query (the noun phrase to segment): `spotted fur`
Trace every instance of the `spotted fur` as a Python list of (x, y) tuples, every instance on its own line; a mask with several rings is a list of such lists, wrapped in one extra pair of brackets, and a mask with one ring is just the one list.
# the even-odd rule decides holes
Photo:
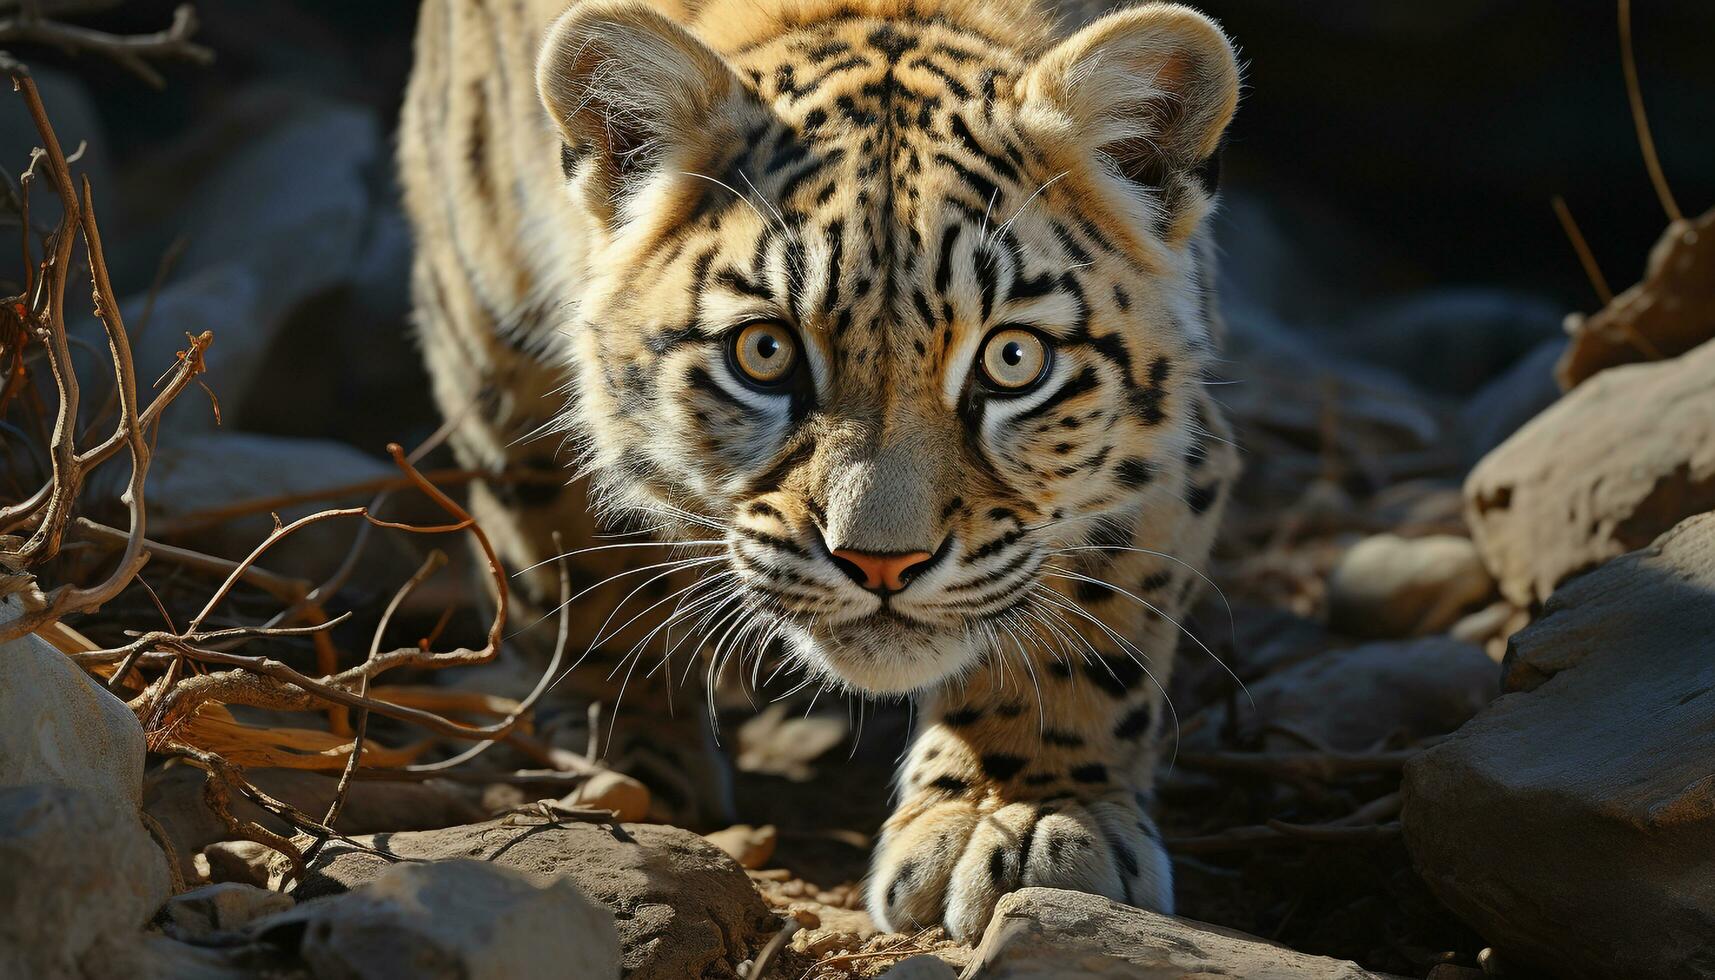
[[(1213, 22), (1179, 5), (1147, 4), (1101, 17), (1068, 35), (1032, 0), (583, 0), (427, 0), (402, 132), (401, 166), (419, 245), (415, 284), (425, 353), (462, 458), (479, 467), (575, 465), (583, 480), (535, 499), (479, 484), (478, 515), (519, 567), (547, 558), (553, 529), (574, 547), (593, 534), (592, 510), (642, 519), (663, 535), (719, 541), (676, 601), (735, 611), (694, 625), (716, 649), (777, 641), (811, 679), (863, 692), (915, 697), (919, 720), (872, 867), (869, 907), (880, 925), (899, 930), (943, 921), (959, 938), (978, 933), (1000, 895), (1027, 884), (1076, 888), (1170, 911), (1171, 869), (1147, 810), (1175, 645), (1238, 462), (1204, 382), (1218, 337), (1206, 219), (1214, 200), (1214, 157), (1239, 93), (1233, 49)], [(790, 384), (762, 391), (744, 380), (728, 352), (733, 332), (761, 321), (794, 336), (804, 364)], [(1052, 354), (1040, 383), (1019, 394), (995, 389), (975, 366), (987, 337), (1013, 327), (1044, 338)], [(833, 552), (931, 556), (899, 592), (868, 589)], [(567, 432), (577, 448), (572, 460), (553, 452)]]

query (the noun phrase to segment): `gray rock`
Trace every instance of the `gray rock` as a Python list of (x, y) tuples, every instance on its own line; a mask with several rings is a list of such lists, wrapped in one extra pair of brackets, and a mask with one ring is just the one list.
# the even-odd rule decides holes
[(137, 934), (171, 891), (167, 861), (126, 802), (68, 785), (41, 785), (0, 788), (0, 977), (61, 977), (78, 975), (85, 959), (103, 942)]
[[(140, 374), (170, 367), (187, 330), (214, 329), (217, 339), (208, 357), (211, 384), (237, 402), (267, 370), (269, 354), (281, 328), (300, 304), (350, 279), (375, 212), (375, 178), (389, 167), (381, 122), (367, 109), (255, 90), (235, 97), (201, 127), (198, 138), (176, 146), (172, 156), (135, 168), (129, 179), (144, 212), (140, 217), (178, 230), (187, 243), (173, 281), (161, 292), (151, 328), (133, 341)], [(208, 406), (189, 396), (171, 406), (163, 431), (181, 434), (215, 429)], [(126, 299), (121, 306), (133, 319), (143, 304), (141, 296)]]
[[(1549, 599), (1538, 622), (1513, 636), (1505, 667), (1506, 693), (1449, 739), (1419, 756), (1406, 768), (1404, 820), (1406, 842), (1425, 881), (1446, 904), (1473, 925), (1504, 959), (1564, 977), (1715, 977), (1715, 688), (1715, 513), (1687, 520), (1653, 544), (1566, 584)], [(1592, 385), (1629, 368), (1614, 368), (1586, 383)]]
[(1466, 538), (1449, 535), (1404, 538), (1391, 534), (1377, 534), (1361, 541), (1340, 558), (1328, 581), (1329, 622), (1336, 631), (1354, 636), (1385, 638), (1419, 636), (1441, 632), (1459, 620), (1461, 616), (1484, 606), (1496, 588), (1473, 544)]
[(511, 868), (476, 860), (451, 859), (430, 864), (406, 863), (388, 866), (362, 889), (312, 902), (256, 923), (253, 933), (264, 941), (282, 942), (306, 964), (312, 977), (357, 980), (520, 980), (572, 977), (601, 980), (620, 976), (619, 942), (611, 913), (589, 901), (566, 879), (537, 880)]
[(966, 980), (1053, 980), (1074, 976), (1138, 980), (1178, 980), (1182, 978), (1226, 977), (1256, 980), (1359, 980), (1378, 977), (1349, 962), (1299, 953), (1235, 931), (1137, 909), (1088, 893), (1029, 887), (1002, 897), (965, 976)]
[[(1313, 737), (1340, 751), (1367, 751), (1390, 736), (1420, 739), (1452, 732), (1473, 716), (1498, 693), (1498, 673), (1492, 660), (1477, 646), (1440, 637), (1380, 642), (1322, 653), (1249, 684), (1251, 699), (1237, 697), (1241, 721), (1272, 724)], [(1225, 724), (1225, 707), (1215, 706), (1210, 722), (1185, 741), (1188, 748), (1206, 749)], [(1265, 748), (1302, 750), (1303, 743), (1273, 731), (1264, 737)]]
[(1473, 469), (1465, 484), (1466, 516), (1475, 542), (1504, 597), (1526, 608), (1544, 600), (1568, 577), (1647, 544), (1686, 517), (1715, 508), (1715, 358), (1715, 341), (1672, 360), (1611, 368), (1583, 383), (1517, 432)]
[[(778, 928), (778, 920), (771, 914), (743, 871), (726, 855), (690, 831), (660, 825), (630, 824), (608, 826), (578, 822), (547, 823), (522, 817), (442, 830), (376, 835), (357, 839), (397, 859), (422, 860), (469, 857), (525, 872), (536, 881), (564, 877), (586, 896), (615, 913), (627, 980), (678, 980), (685, 977), (733, 977), (736, 967)], [(301, 898), (328, 894), (362, 885), (389, 867), (389, 859), (337, 842), (329, 842), (295, 893)]]
[(195, 939), (238, 929), (255, 920), (291, 909), (296, 904), (290, 895), (250, 885), (229, 882), (212, 884), (192, 889), (170, 898), (156, 916), (169, 934), (180, 939)]
[[(357, 780), (351, 785), (339, 819), (339, 830), (356, 834), (447, 827), (480, 820), (486, 815), (472, 800), (437, 782), (414, 783)], [(231, 836), (225, 825), (209, 810), (202, 797), (204, 774), (197, 768), (176, 765), (151, 771), (145, 782), (143, 809), (157, 821), (179, 858), (181, 875), (190, 880), (199, 877), (194, 863), (198, 852)], [(264, 792), (309, 813), (326, 813), (338, 782), (332, 775), (288, 769), (249, 769), (245, 777)], [(265, 884), (269, 873), (267, 856), (235, 842), (221, 873), (252, 884)], [(234, 798), (231, 811), (240, 821), (257, 823), (277, 833), (290, 836), (295, 829), (244, 798)], [(216, 859), (210, 856), (209, 871), (214, 872)]]
[(880, 976), (879, 980), (957, 980), (957, 972), (943, 960), (933, 955), (924, 954), (910, 957), (897, 963)]
[[(129, 707), (102, 687), (45, 640), (29, 635), (0, 645), (0, 787), (53, 783), (82, 790), (95, 797), (135, 811), (141, 800), (145, 746), (144, 732)], [(0, 599), (0, 623), (10, 622), (22, 612), (16, 596)]]

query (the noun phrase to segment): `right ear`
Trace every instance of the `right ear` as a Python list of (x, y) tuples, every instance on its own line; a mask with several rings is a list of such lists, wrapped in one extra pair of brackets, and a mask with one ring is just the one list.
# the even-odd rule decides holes
[(743, 85), (721, 57), (691, 33), (640, 0), (597, 0), (574, 5), (549, 28), (538, 60), (536, 78), (539, 95), (564, 140), (563, 161), (570, 177), (576, 167), (591, 166), (590, 203), (611, 219), (627, 194), (660, 172), (699, 169), (710, 151), (733, 135), (725, 124), (736, 117), (732, 103), (744, 93)]

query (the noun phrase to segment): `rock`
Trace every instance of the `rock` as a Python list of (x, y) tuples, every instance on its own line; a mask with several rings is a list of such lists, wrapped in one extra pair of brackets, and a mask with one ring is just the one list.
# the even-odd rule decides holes
[(1235, 931), (1133, 908), (1089, 893), (1028, 887), (1001, 898), (978, 948), (974, 964), (964, 975), (990, 980), (1053, 980), (1070, 976), (1142, 980), (1213, 977), (1250, 978), (1257, 980), (1360, 980), (1377, 977), (1352, 963), (1299, 953)]
[(80, 975), (80, 964), (104, 941), (137, 933), (172, 891), (167, 862), (127, 802), (77, 786), (41, 784), (0, 788), (0, 977), (60, 977)]
[(880, 980), (959, 980), (956, 971), (943, 960), (935, 956), (926, 954), (913, 956), (898, 963), (881, 975)]
[(594, 774), (561, 800), (562, 805), (574, 808), (610, 809), (621, 822), (644, 820), (649, 815), (652, 798), (650, 790), (642, 783), (629, 775), (605, 768)]
[(1715, 338), (1715, 209), (1700, 216), (1671, 222), (1649, 254), (1644, 280), (1617, 296), (1602, 310), (1588, 317), (1575, 313), (1566, 318), (1566, 330), (1573, 338), (1556, 368), (1557, 380), (1568, 391), (1594, 374), (1615, 365), (1679, 355)]
[[(359, 843), (401, 859), (418, 860), (471, 857), (527, 873), (537, 880), (565, 877), (586, 896), (615, 913), (627, 980), (677, 980), (684, 977), (732, 978), (737, 966), (779, 927), (743, 871), (723, 852), (691, 832), (661, 825), (554, 822), (514, 819), (429, 831), (384, 834), (358, 838)], [(342, 891), (372, 879), (390, 865), (387, 859), (336, 841), (329, 843), (295, 893), (302, 898)]]
[[(140, 935), (117, 938), (98, 947), (84, 961), (84, 977), (123, 977), (127, 980), (253, 980), (260, 972), (254, 959), (225, 949), (204, 947), (172, 939), (160, 933), (145, 933)], [(283, 969), (279, 975), (288, 975)]]
[(1383, 533), (1365, 539), (1346, 552), (1330, 577), (1328, 598), (1331, 627), (1340, 632), (1362, 637), (1405, 637), (1440, 633), (1466, 613), (1486, 603), (1495, 586), (1470, 540), (1448, 534), (1409, 539)]
[(1503, 373), (1465, 400), (1459, 410), (1458, 424), (1467, 462), (1473, 465), (1561, 397), (1561, 391), (1554, 378), (1554, 366), (1568, 344), (1563, 338), (1544, 342), (1516, 362)]
[(201, 886), (175, 896), (168, 900), (158, 914), (158, 918), (171, 936), (182, 939), (195, 939), (238, 929), (257, 919), (291, 909), (295, 904), (292, 896), (250, 885), (230, 882)]
[(277, 889), (283, 881), (282, 871), (287, 867), (278, 852), (262, 844), (247, 840), (216, 842), (203, 849), (195, 866), (197, 877), (216, 883), (234, 882), (271, 890)]
[[(138, 931), (172, 890), (166, 857), (138, 819), (145, 748), (143, 731), (132, 712), (44, 639), (30, 635), (0, 645), (0, 977), (71, 975), (101, 940)], [(19, 615), (16, 598), (0, 599), (0, 623)]]
[[(202, 121), (194, 138), (177, 142), (163, 158), (132, 168), (126, 178), (143, 221), (180, 231), (187, 243), (172, 282), (159, 293), (155, 328), (134, 339), (139, 373), (152, 375), (170, 366), (187, 330), (214, 329), (217, 339), (207, 358), (213, 385), (239, 404), (270, 369), (270, 351), (290, 317), (300, 305), (348, 280), (360, 256), (373, 215), (377, 175), (390, 169), (381, 123), (371, 110), (257, 88), (228, 99), (220, 113)], [(185, 396), (167, 410), (163, 433), (214, 432), (214, 421), (204, 400)], [(140, 311), (142, 297), (125, 299), (121, 308)], [(148, 268), (137, 277), (146, 283), (154, 270)]]
[[(420, 830), (452, 826), (480, 820), (486, 815), (470, 799), (438, 782), (390, 782), (359, 780), (352, 783), (338, 821), (341, 832), (359, 834), (398, 830)], [(175, 764), (149, 772), (144, 792), (144, 810), (158, 823), (180, 860), (180, 873), (187, 878), (199, 878), (194, 860), (199, 851), (231, 836), (226, 827), (208, 808), (202, 798), (204, 775), (200, 769)], [(308, 813), (326, 813), (337, 785), (337, 777), (312, 772), (280, 769), (249, 769), (245, 777), (263, 791)], [(294, 829), (244, 798), (232, 799), (232, 812), (240, 821), (255, 822), (278, 833), (290, 836)], [(239, 878), (253, 884), (266, 883), (247, 878)]]
[[(399, 471), (389, 463), (339, 442), (222, 431), (166, 443), (159, 448), (151, 465), (147, 486), (151, 520), (165, 538), (193, 543), (198, 551), (240, 560), (267, 536), (274, 526), (269, 511), (172, 534), (175, 521), (212, 509), (254, 500), (396, 477)], [(262, 564), (275, 573), (320, 581), (340, 564), (359, 528), (358, 518), (342, 518), (311, 525), (273, 547)], [(359, 493), (275, 509), (284, 523), (325, 508), (367, 503), (374, 492)], [(392, 549), (374, 546), (365, 551), (366, 571), (380, 581), (404, 567)]]
[(259, 939), (292, 945), (313, 976), (359, 980), (522, 980), (526, 978), (617, 978), (620, 974), (619, 945), (611, 914), (588, 900), (566, 879), (552, 879), (539, 883), (520, 871), (479, 860), (451, 859), (430, 864), (404, 863), (387, 867), (362, 889), (302, 905), (257, 923), (253, 931)]
[(795, 951), (820, 958), (841, 950), (858, 950), (881, 932), (867, 912), (860, 909), (846, 909), (804, 902), (791, 904), (787, 910), (803, 925), (791, 938), (791, 946)]
[[(1715, 724), (1715, 514), (1689, 519), (1649, 546), (1564, 585), (1549, 599), (1538, 621), (1513, 637), (1505, 666), (1505, 694), (1448, 740), (1417, 757), (1406, 769), (1403, 830), (1417, 868), (1438, 897), (1476, 928), (1504, 959), (1568, 978), (1628, 976), (1715, 978)], [(1612, 368), (1579, 388), (1593, 388), (1634, 368)]]
[(703, 835), (706, 839), (731, 857), (743, 868), (750, 870), (762, 868), (773, 855), (778, 839), (776, 828), (771, 825), (756, 827), (748, 825), (735, 825), (723, 830)]
[(1413, 293), (1358, 313), (1338, 335), (1333, 348), (1349, 357), (1396, 371), (1428, 390), (1456, 396), (1467, 396), (1479, 390), (1545, 341), (1561, 337), (1562, 308), (1538, 296), (1493, 288), (1451, 288)]
[[(141, 726), (127, 704), (110, 694), (47, 641), (32, 634), (0, 645), (0, 787), (40, 784), (55, 784), (81, 789), (96, 798), (135, 809), (141, 802), (145, 741)], [(0, 623), (10, 622), (22, 612), (16, 597), (0, 598)]]
[(1687, 516), (1715, 508), (1715, 342), (1710, 342), (1674, 360), (1611, 368), (1588, 380), (1524, 427), (1476, 466), (1465, 483), (1466, 513), (1475, 543), (1506, 598), (1522, 607), (1545, 600), (1569, 576), (1646, 545)]
[[(1498, 693), (1497, 671), (1492, 660), (1479, 647), (1440, 637), (1405, 641), (1378, 642), (1320, 654), (1247, 685), (1256, 710), (1242, 693), (1237, 697), (1242, 722), (1274, 725), (1301, 733), (1342, 751), (1365, 751), (1390, 738), (1422, 739), (1451, 732), (1473, 716)], [(1210, 721), (1186, 739), (1186, 747), (1204, 750), (1225, 725), (1225, 707), (1215, 706)], [(1303, 750), (1303, 743), (1278, 732), (1268, 732), (1262, 742), (1270, 750)]]

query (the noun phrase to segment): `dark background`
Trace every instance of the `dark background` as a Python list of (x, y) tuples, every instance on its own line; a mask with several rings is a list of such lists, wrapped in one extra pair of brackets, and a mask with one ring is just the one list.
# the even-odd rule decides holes
[[(1394, 368), (1421, 387), (1458, 398), (1557, 332), (1561, 314), (1595, 307), (1594, 294), (1549, 207), (1552, 194), (1565, 195), (1616, 291), (1634, 282), (1665, 220), (1645, 174), (1625, 100), (1613, 3), (1598, 0), (1441, 0), (1437, 2), (1303, 3), (1278, 0), (1217, 0), (1203, 5), (1236, 37), (1245, 66), (1246, 93), (1224, 157), (1227, 209), (1221, 227), (1233, 319), (1271, 319), (1291, 326), (1330, 351)], [(430, 421), (411, 358), (387, 356), (404, 328), (406, 244), (392, 198), (391, 133), (409, 63), (415, 0), (229, 0), (199, 5), (203, 41), (218, 53), (214, 67), (166, 64), (167, 90), (154, 91), (99, 58), (22, 50), (39, 69), (71, 69), (87, 107), (74, 116), (91, 137), (90, 169), (108, 208), (121, 293), (142, 296), (175, 235), (197, 233), (193, 214), (224, 162), (276, 122), (312, 111), (343, 113), (343, 121), (290, 146), (301, 156), (354, 156), (343, 132), (364, 128), (366, 144), (349, 163), (369, 203), (358, 243), (326, 261), (366, 265), (363, 274), (327, 276), (275, 302), (266, 376), (224, 378), (239, 428), (282, 434), (343, 438), (373, 450), (380, 440), (418, 435)], [(1694, 215), (1715, 198), (1715, 4), (1695, 0), (1643, 0), (1633, 13), (1643, 88), (1666, 172), (1683, 208)], [(171, 0), (144, 0), (87, 22), (117, 30), (156, 30), (170, 19)], [(256, 209), (292, 209), (292, 186), (268, 186), (265, 168), (221, 203), (228, 219), (235, 199)], [(339, 424), (303, 404), (323, 400), (366, 403), (375, 410), (363, 425)], [(347, 379), (326, 369), (333, 358), (382, 361)], [(26, 153), (25, 132), (13, 120), (0, 132), (14, 161)], [(194, 274), (195, 240), (175, 275)], [(218, 342), (212, 359), (217, 387), (226, 346)], [(287, 392), (272, 390), (268, 377), (292, 381)]]

